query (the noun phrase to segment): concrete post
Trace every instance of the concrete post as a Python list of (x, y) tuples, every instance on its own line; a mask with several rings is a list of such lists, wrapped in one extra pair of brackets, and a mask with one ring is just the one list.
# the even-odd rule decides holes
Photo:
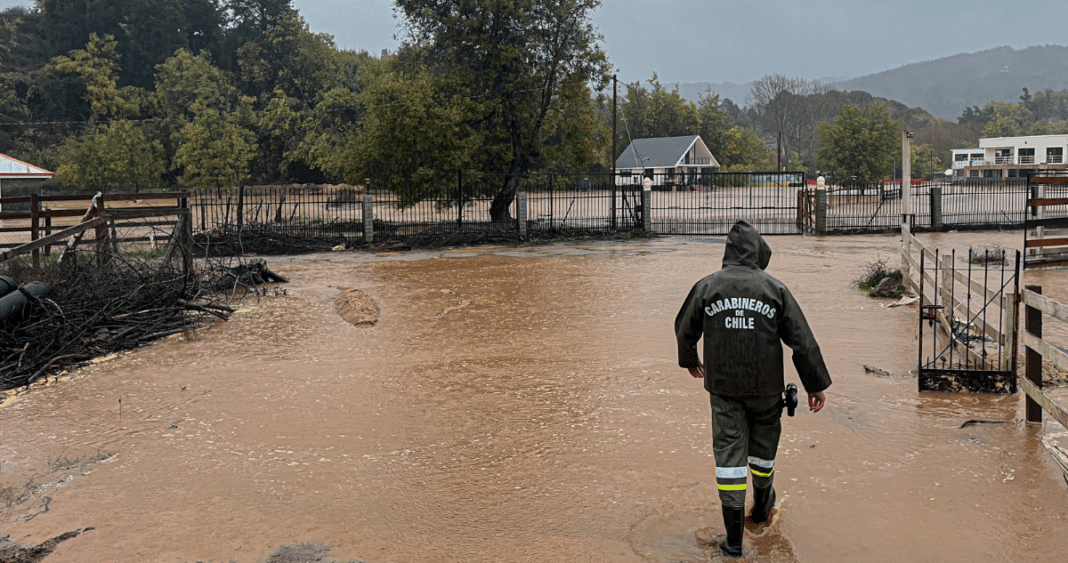
[(645, 231), (651, 231), (651, 189), (643, 189), (642, 194), (642, 229)]
[(374, 237), (373, 218), (374, 220), (373, 206), (374, 200), (372, 194), (366, 194), (364, 199), (363, 210), (363, 218), (364, 236), (365, 242), (369, 244), (374, 242)]
[(816, 189), (815, 216), (815, 234), (818, 236), (822, 236), (826, 234), (827, 223), (826, 219), (827, 211), (827, 189)]
[(930, 204), (931, 230), (938, 231), (942, 229), (942, 186), (932, 186), (930, 189)]
[(902, 218), (903, 229), (908, 228), (903, 225), (911, 226), (911, 221), (914, 213), (912, 208), (911, 167), (911, 132), (904, 130), (902, 132), (902, 176), (901, 180)]
[(520, 192), (516, 194), (517, 216), (519, 235), (521, 239), (526, 239), (528, 231), (527, 214), (527, 194), (524, 192)]

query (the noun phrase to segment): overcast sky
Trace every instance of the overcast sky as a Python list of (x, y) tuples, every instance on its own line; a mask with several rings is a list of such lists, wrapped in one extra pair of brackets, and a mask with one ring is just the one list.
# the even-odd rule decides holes
[[(603, 44), (622, 81), (645, 80), (656, 71), (663, 82), (747, 82), (773, 72), (808, 78), (856, 77), (916, 62), (1008, 45), (1018, 49), (1034, 45), (1067, 43), (1068, 2), (1057, 0), (1010, 2), (1002, 0), (895, 0), (891, 2), (870, 2), (862, 0), (605, 0), (593, 18), (604, 38)], [(294, 0), (294, 4), (315, 31), (331, 33), (341, 47), (374, 51), (396, 48), (397, 20), (393, 19), (391, 0)]]
[[(1068, 2), (1057, 0), (1009, 2), (1002, 0), (895, 0), (891, 2), (871, 2), (860, 0), (604, 0), (604, 5), (594, 13), (594, 21), (604, 37), (603, 45), (622, 82), (648, 79), (655, 70), (666, 85), (678, 82), (747, 82), (773, 72), (812, 79), (857, 77), (912, 63), (1007, 45), (1018, 49), (1042, 44), (1068, 44)], [(383, 49), (395, 49), (402, 31), (393, 17), (391, 0), (294, 0), (294, 4), (314, 31), (332, 34), (340, 47), (378, 53)], [(15, 5), (32, 6), (31, 0), (0, 0), (0, 9)]]

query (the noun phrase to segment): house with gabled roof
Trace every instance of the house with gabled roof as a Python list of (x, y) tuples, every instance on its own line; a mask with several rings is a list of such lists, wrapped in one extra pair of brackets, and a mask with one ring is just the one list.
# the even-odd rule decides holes
[[(4, 154), (0, 152), (0, 197), (12, 197), (27, 196), (33, 193), (40, 194), (43, 183), (54, 177), (54, 172), (27, 163)], [(2, 211), (20, 211), (29, 209), (29, 204), (8, 204), (2, 206)]]
[(699, 135), (688, 136), (634, 139), (616, 160), (616, 171), (622, 175), (616, 181), (622, 184), (641, 184), (644, 178), (651, 178), (656, 186), (683, 185), (696, 183), (702, 174), (709, 174), (720, 165)]

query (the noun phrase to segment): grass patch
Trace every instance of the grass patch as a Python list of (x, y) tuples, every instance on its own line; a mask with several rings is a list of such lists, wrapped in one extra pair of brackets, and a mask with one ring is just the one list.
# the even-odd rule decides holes
[[(861, 269), (859, 276), (854, 282), (858, 288), (873, 297), (899, 297), (908, 293), (908, 289), (903, 280), (903, 273), (898, 269), (891, 269), (887, 264), (887, 259), (880, 259), (864, 265)], [(894, 281), (886, 283), (890, 286), (885, 291), (877, 295), (875, 290), (888, 278)]]

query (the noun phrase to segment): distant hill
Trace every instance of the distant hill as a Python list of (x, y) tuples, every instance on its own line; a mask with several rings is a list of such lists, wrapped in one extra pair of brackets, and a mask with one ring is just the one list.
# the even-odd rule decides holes
[[(1056, 91), (1068, 89), (1068, 46), (1046, 45), (1016, 50), (1010, 47), (1000, 47), (973, 53), (964, 53), (930, 61), (920, 62), (873, 74), (855, 78), (822, 81), (836, 89), (844, 91), (861, 90), (880, 98), (898, 101), (912, 107), (919, 107), (934, 115), (955, 121), (968, 106), (982, 107), (991, 101), (1017, 102), (1025, 86), (1032, 94), (1049, 88)], [(681, 97), (695, 102), (708, 89), (743, 106), (752, 84), (718, 83), (678, 83)]]
[[(698, 83), (681, 83), (677, 84), (680, 96), (689, 101), (698, 102), (701, 96), (710, 89), (713, 93), (718, 94), (721, 98), (725, 98), (729, 99), (739, 106), (745, 106), (745, 97), (751, 91), (752, 83), (738, 84), (730, 82), (718, 83), (696, 82)], [(671, 89), (670, 85), (665, 85), (666, 89)]]
[(906, 65), (892, 70), (832, 83), (836, 89), (867, 91), (875, 96), (899, 101), (909, 106), (918, 106), (937, 116), (954, 120), (960, 116), (966, 107), (983, 106), (990, 101), (1017, 102), (1025, 86), (1032, 93), (1046, 89), (1061, 90), (1068, 88), (1068, 46), (1047, 45), (1015, 50), (1010, 47), (1001, 47), (974, 53), (960, 54), (935, 60)]

